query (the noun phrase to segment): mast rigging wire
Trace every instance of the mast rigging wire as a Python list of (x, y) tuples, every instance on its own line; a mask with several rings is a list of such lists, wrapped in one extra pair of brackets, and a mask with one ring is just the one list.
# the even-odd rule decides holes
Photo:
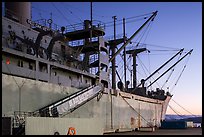
[(175, 101), (176, 100), (170, 99), (174, 102), (184, 110), (190, 114), (196, 117), (196, 115), (195, 115), (183, 107)]

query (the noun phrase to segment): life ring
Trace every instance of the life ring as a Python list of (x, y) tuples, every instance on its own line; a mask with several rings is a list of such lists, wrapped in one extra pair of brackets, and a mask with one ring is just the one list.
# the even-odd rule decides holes
[(67, 136), (68, 135), (76, 135), (76, 129), (74, 127), (70, 127), (68, 130)]

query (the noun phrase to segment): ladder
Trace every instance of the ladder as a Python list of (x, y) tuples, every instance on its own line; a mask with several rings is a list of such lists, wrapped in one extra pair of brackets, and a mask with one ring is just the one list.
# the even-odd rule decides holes
[(93, 85), (89, 87), (81, 90), (66, 97), (53, 103), (38, 110), (32, 113), (35, 115), (37, 114), (38, 116), (45, 117), (57, 117), (61, 116), (65, 114), (67, 114), (73, 111), (87, 102), (96, 97), (99, 93), (103, 91), (103, 87), (100, 85)]

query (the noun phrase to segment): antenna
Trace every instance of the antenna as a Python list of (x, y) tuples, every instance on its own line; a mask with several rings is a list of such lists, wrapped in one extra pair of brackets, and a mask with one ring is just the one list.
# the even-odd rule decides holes
[(92, 0), (90, 4), (91, 4), (90, 8), (91, 6), (91, 27), (92, 25)]

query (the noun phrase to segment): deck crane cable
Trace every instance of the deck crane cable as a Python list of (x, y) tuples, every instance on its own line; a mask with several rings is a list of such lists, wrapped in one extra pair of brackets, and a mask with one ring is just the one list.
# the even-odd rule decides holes
[[(149, 53), (150, 53), (149, 49), (147, 49), (148, 61), (149, 70), (147, 71), (151, 72), (150, 66), (151, 68), (150, 63), (150, 57)], [(149, 29), (143, 43), (145, 43), (146, 40), (148, 35), (149, 35), (149, 33), (152, 27), (154, 22), (152, 22), (150, 27), (149, 28)], [(150, 82), (151, 84), (151, 80), (150, 78)], [(150, 88), (152, 89), (152, 85)]]
[[(80, 9), (82, 8), (74, 7), (74, 6), (67, 3), (63, 3), (69, 6), (70, 7), (74, 8), (76, 11), (77, 9), (79, 13), (83, 12), (82, 13), (88, 12), (87, 11)], [(112, 18), (112, 16), (106, 16), (97, 14), (94, 12), (93, 11), (93, 15), (100, 17)], [(93, 7), (94, 9), (94, 5), (92, 5)]]
[(145, 43), (147, 38), (149, 35), (150, 31), (152, 28), (154, 22), (152, 20), (152, 23), (151, 23), (146, 35), (145, 39), (144, 39), (143, 43)]
[(129, 44), (129, 43), (134, 37), (135, 36), (139, 33), (142, 28), (150, 21), (154, 21), (153, 20), (157, 14), (158, 11), (154, 11), (156, 12), (153, 12), (150, 18), (147, 19), (149, 20), (146, 20), (144, 24), (129, 38), (128, 41), (121, 46), (120, 49), (118, 49), (116, 53), (109, 59), (109, 63), (110, 62), (116, 57), (119, 52), (120, 54), (120, 52), (125, 46)]
[[(129, 20), (135, 18), (143, 17), (143, 18), (138, 19), (141, 20), (148, 18), (146, 17), (148, 17), (153, 14), (151, 13), (153, 12), (145, 14), (144, 14), (131, 17), (127, 18), (126, 19), (127, 23), (126, 21), (127, 24), (128, 21), (127, 20)], [(104, 23), (106, 24), (113, 24), (114, 22), (112, 21), (108, 22)], [(115, 22), (117, 22), (119, 22), (123, 20), (124, 19), (120, 19)], [(142, 16), (145, 16), (145, 18), (144, 17)], [(147, 16), (148, 14), (149, 16)]]
[(61, 3), (64, 7), (65, 9), (69, 11), (69, 13), (76, 17), (76, 18), (80, 20), (81, 23), (83, 23), (83, 22), (80, 17), (77, 16), (73, 14), (73, 12), (67, 8), (64, 4), (64, 2), (62, 3), (61, 1)]
[(143, 119), (144, 119), (144, 120), (147, 124), (148, 126), (148, 123), (151, 128), (152, 125), (148, 122), (149, 121), (145, 119), (134, 107), (130, 105), (128, 101), (121, 95), (119, 93), (119, 97), (120, 95), (124, 101), (129, 105), (127, 106), (131, 106), (129, 107), (134, 111)]
[[(166, 48), (171, 48), (173, 50), (165, 50), (166, 51), (178, 51), (178, 50), (174, 48), (161, 46), (159, 45), (160, 46), (156, 45), (152, 45), (150, 46), (154, 46)], [(149, 45), (151, 44), (147, 44), (141, 43), (144, 45)], [(164, 51), (164, 50), (160, 50), (160, 51)], [(148, 71), (147, 68), (146, 70)], [(151, 49), (151, 51), (152, 51), (152, 50)], [(149, 54), (148, 53), (148, 55), (149, 55)], [(152, 54), (151, 53), (151, 55), (152, 55)], [(159, 55), (160, 55), (160, 54), (159, 53)], [(165, 55), (166, 55), (166, 54), (165, 53)], [(137, 70), (137, 72), (138, 72), (138, 71)], [(150, 72), (150, 71), (149, 70), (149, 72)]]
[(176, 102), (176, 101), (172, 99), (170, 99), (174, 102), (184, 110), (190, 114), (196, 117), (197, 117), (197, 116), (186, 109)]
[[(148, 76), (145, 71), (144, 69), (145, 67), (146, 71), (150, 74), (149, 75), (151, 74), (148, 70), (146, 66), (142, 63), (141, 59), (138, 57), (139, 60), (143, 70), (146, 76)], [(160, 87), (161, 87), (157, 81), (156, 84)], [(153, 77), (151, 78), (154, 80), (155, 80)]]
[[(150, 45), (150, 44), (144, 44), (144, 43), (142, 43), (143, 45), (158, 46), (158, 45)], [(159, 47), (163, 47), (163, 48), (170, 48), (170, 47), (159, 46)], [(170, 50), (165, 50), (165, 51), (170, 51)], [(173, 51), (178, 51), (178, 50), (173, 50)], [(148, 54), (148, 58), (150, 55)], [(161, 50), (161, 51), (164, 51), (164, 50)], [(150, 63), (150, 60), (149, 60), (149, 63)], [(149, 69), (149, 72), (150, 72), (150, 69)], [(148, 70), (146, 69), (148, 71)], [(171, 49), (172, 49), (172, 48)], [(174, 49), (174, 48), (173, 48)], [(152, 50), (151, 51), (152, 51)], [(160, 50), (159, 50), (160, 51)], [(172, 51), (172, 50), (171, 50)], [(149, 52), (148, 52), (149, 53)], [(150, 65), (149, 65), (150, 66)], [(151, 82), (151, 81), (150, 82)]]
[[(149, 53), (150, 53), (149, 49), (147, 49), (148, 61), (149, 70), (147, 71), (151, 72), (150, 66), (151, 68), (150, 63), (150, 57)], [(149, 35), (149, 33), (152, 27), (154, 22), (152, 22), (150, 28), (149, 26), (149, 30), (148, 30), (145, 38), (143, 43), (145, 43), (146, 40), (148, 35)], [(151, 80), (150, 78), (150, 82), (151, 84)], [(152, 85), (150, 88), (152, 89)]]
[[(146, 28), (140, 36), (141, 36), (141, 37), (137, 45), (135, 46), (137, 47), (144, 36), (148, 29), (151, 23), (152, 22), (154, 21), (150, 21), (147, 26)], [(122, 55), (120, 54), (122, 53), (119, 53), (122, 59), (121, 62), (123, 60), (124, 62), (124, 59)], [(119, 74), (117, 74), (120, 80), (121, 80), (121, 77), (120, 79)], [(123, 73), (122, 78), (123, 80), (124, 75)], [(119, 68), (121, 69), (123, 67)], [(139, 37), (138, 38), (139, 40)], [(116, 46), (116, 48), (117, 48), (117, 47)], [(133, 48), (133, 47), (132, 46), (132, 48)], [(127, 65), (126, 64), (126, 66), (127, 66)], [(117, 71), (117, 73), (118, 73), (118, 72)], [(119, 71), (120, 71), (120, 70), (119, 70)]]
[[(143, 34), (141, 34), (141, 37), (138, 43), (136, 46), (138, 46), (140, 42), (141, 43), (141, 41), (145, 34), (146, 34), (146, 36), (144, 42), (143, 43), (145, 43), (146, 38), (146, 40), (148, 35), (148, 36), (153, 23), (153, 21), (150, 21), (147, 26), (146, 29), (143, 31)], [(148, 72), (148, 69), (145, 67), (145, 65), (142, 63), (142, 61), (139, 59), (139, 57), (138, 58), (142, 65), (141, 66), (142, 66), (142, 68), (146, 76), (147, 76), (147, 75), (143, 67), (143, 65)], [(150, 74), (150, 72), (149, 73)], [(147, 32), (147, 33), (146, 32)], [(143, 44), (144, 45), (144, 44)], [(137, 72), (138, 72), (138, 71)], [(158, 83), (157, 83), (158, 84)], [(159, 85), (158, 86), (159, 86)]]
[[(176, 66), (174, 66), (171, 71), (169, 75), (164, 83), (161, 88), (162, 89), (165, 85), (165, 83), (166, 85), (172, 75), (174, 71)], [(181, 55), (180, 53), (180, 57), (179, 55), (177, 61), (180, 59)]]
[[(145, 19), (147, 18), (147, 15), (150, 15), (148, 16), (152, 15), (152, 13), (148, 13), (146, 14), (144, 14), (131, 17), (127, 18), (126, 17), (126, 21), (134, 18), (143, 17), (143, 18), (140, 19)], [(104, 23), (106, 24), (113, 24), (114, 22), (112, 21), (108, 22)], [(123, 20), (124, 19), (120, 19), (115, 22), (117, 22), (119, 22)], [(144, 16), (146, 17), (144, 18), (143, 16)]]
[[(132, 62), (130, 57), (132, 56), (129, 56), (126, 62), (126, 70), (127, 68), (131, 74), (131, 68), (129, 68), (129, 66), (130, 65), (131, 66), (130, 62), (131, 63)], [(120, 66), (118, 71), (120, 72), (122, 70), (123, 66), (123, 63), (121, 67)], [(124, 73), (121, 77), (122, 80), (124, 77)], [(122, 55), (120, 53), (121, 58), (123, 59)], [(142, 74), (141, 73), (137, 71), (141, 76)], [(119, 63), (120, 65), (122, 61), (120, 61)], [(127, 63), (129, 63), (129, 65), (128, 64)], [(129, 62), (129, 60), (130, 60), (130, 61)]]
[(62, 15), (66, 21), (70, 24), (70, 26), (74, 28), (75, 31), (76, 29), (70, 22), (62, 12), (55, 6), (53, 2), (52, 3), (53, 7), (61, 14), (59, 15)]
[[(123, 59), (124, 60), (124, 59), (121, 53), (118, 54), (122, 57), (120, 58), (122, 58), (122, 60), (121, 60), (120, 60), (119, 64), (122, 64), (122, 65), (119, 69), (118, 72), (115, 73), (117, 73), (121, 71), (123, 67), (123, 64), (120, 62), (122, 62), (122, 61)], [(127, 63), (126, 65), (126, 69), (128, 69), (131, 74), (131, 69), (129, 67)], [(132, 56), (129, 56), (126, 62), (126, 63), (129, 62), (129, 63), (132, 62), (128, 60), (132, 58), (129, 58)], [(121, 77), (122, 78), (119, 78), (120, 80), (124, 78), (124, 72)], [(137, 71), (138, 73), (142, 75), (142, 74)], [(117, 74), (118, 76), (119, 77), (119, 74)], [(116, 48), (118, 49), (117, 46)]]
[[(139, 41), (136, 46), (137, 47), (141, 42), (141, 41), (147, 31), (146, 39), (147, 38), (148, 32), (147, 30), (149, 29), (150, 31), (150, 23), (151, 25), (153, 21), (151, 22), (149, 22), (146, 28), (143, 33), (142, 35), (141, 33), (141, 37)], [(139, 57), (138, 56), (138, 58), (139, 58)], [(141, 61), (141, 60), (140, 59), (140, 61)], [(144, 68), (143, 69), (144, 71)], [(146, 73), (145, 74), (146, 76)]]
[[(147, 26), (146, 27), (144, 30), (138, 37), (137, 39), (139, 40), (139, 42), (138, 41), (135, 47), (138, 47), (140, 43), (141, 44), (141, 41), (144, 36), (146, 34), (146, 38), (147, 38), (148, 34), (150, 34), (148, 32), (149, 32), (148, 29), (150, 30), (151, 28), (150, 27), (150, 25), (153, 26), (151, 25), (153, 23), (153, 21), (148, 22)], [(134, 46), (132, 46), (130, 50), (134, 48)], [(145, 45), (143, 41), (142, 45)], [(141, 39), (139, 40), (139, 38)], [(147, 33), (146, 32), (147, 32)]]
[[(122, 69), (123, 67), (122, 65), (116, 73), (119, 79), (122, 80), (124, 77), (124, 73), (121, 77), (121, 79), (119, 76), (118, 71), (119, 73)], [(119, 63), (120, 64), (124, 65), (120, 62), (122, 62), (123, 59), (124, 61), (124, 59), (121, 53), (118, 55), (120, 55), (122, 59)], [(131, 70), (128, 65), (128, 64), (126, 64), (126, 70), (127, 68), (131, 74)], [(131, 59), (131, 56), (129, 56), (126, 62), (126, 63), (129, 62), (130, 63), (131, 61), (132, 60), (129, 61), (129, 59)], [(137, 71), (139, 73), (137, 74), (143, 75), (141, 73)], [(118, 49), (117, 46), (116, 48)]]
[(173, 109), (173, 108), (170, 104), (168, 105), (171, 110), (180, 117), (183, 118), (183, 116), (177, 112), (175, 111), (177, 110)]
[[(147, 53), (148, 57), (148, 60), (149, 70), (147, 71), (151, 72), (151, 68), (150, 59), (150, 53), (149, 49)], [(150, 86), (150, 90), (153, 90), (152, 86)], [(149, 81), (151, 84), (151, 79)]]
[[(126, 24), (139, 21), (144, 20), (144, 18), (142, 18), (135, 20), (131, 21), (127, 21)], [(106, 24), (106, 28), (108, 27), (115, 26), (113, 24), (109, 25)], [(119, 25), (123, 24), (121, 23), (123, 22), (118, 22), (120, 23), (116, 23), (116, 26)]]
[[(150, 72), (149, 70), (148, 72), (148, 69), (147, 69), (144, 64), (142, 64), (142, 61), (138, 58), (142, 65), (142, 67), (143, 65), (149, 74), (150, 74)], [(160, 86), (159, 86), (160, 85), (156, 82), (159, 87), (161, 87), (161, 89), (164, 85), (162, 87)], [(178, 59), (179, 61), (179, 59), (181, 55), (181, 53)], [(156, 80), (153, 78), (152, 76), (153, 80)], [(149, 57), (149, 54), (148, 55)], [(170, 76), (169, 75), (169, 77), (170, 77)], [(151, 81), (150, 82), (151, 84)], [(150, 85), (150, 87), (151, 87), (151, 86)]]
[[(128, 21), (128, 19), (126, 19), (126, 25), (128, 23), (140, 21), (148, 18), (149, 17), (151, 16), (146, 16), (135, 20)], [(106, 24), (106, 27), (110, 27), (115, 25), (114, 24), (112, 20), (111, 22), (104, 23)], [(116, 26), (119, 25), (123, 24), (122, 21), (122, 19), (116, 21)], [(137, 16), (140, 17), (145, 15), (140, 15), (142, 16)], [(151, 14), (152, 14), (152, 13), (151, 12)], [(129, 17), (129, 19), (130, 19), (130, 18)], [(107, 26), (107, 24), (108, 24), (108, 25)], [(109, 24), (110, 24), (110, 25), (109, 26)]]
[[(168, 47), (160, 45), (152, 44), (145, 43), (145, 44), (151, 47), (156, 47), (170, 49), (168, 50), (172, 49), (171, 50), (179, 51), (181, 49), (178, 48)], [(134, 42), (133, 41), (133, 43), (134, 43)], [(152, 51), (153, 51), (153, 50), (152, 49)], [(144, 44), (144, 43), (143, 43), (143, 44)]]
[[(126, 69), (128, 69), (131, 74), (131, 67), (130, 69), (127, 63), (126, 65)], [(122, 65), (118, 71), (119, 73), (122, 69), (123, 67), (123, 63)], [(142, 77), (143, 74), (137, 71), (137, 73), (141, 75)], [(124, 73), (121, 77), (122, 80), (124, 77)], [(128, 61), (125, 63), (129, 62), (130, 64), (131, 61), (132, 60)], [(130, 56), (127, 60), (131, 59)], [(120, 62), (119, 64), (121, 64)]]
[[(191, 52), (194, 50), (192, 48), (189, 52), (184, 55), (184, 56), (171, 66), (164, 72), (158, 77), (157, 78), (157, 79), (148, 86), (147, 87), (151, 86), (153, 84), (163, 76), (176, 65), (188, 55), (192, 53)], [(181, 51), (180, 51), (169, 60), (162, 66), (153, 73), (154, 74), (165, 65), (170, 61), (171, 61), (171, 59), (172, 59), (177, 55), (184, 50), (182, 48)], [(145, 82), (149, 77), (153, 76), (151, 74), (148, 78), (146, 78)]]
[[(151, 25), (153, 21), (152, 21), (148, 23), (146, 29), (144, 29), (144, 31), (138, 43), (141, 43), (141, 41), (145, 34), (146, 34), (146, 38), (148, 35), (149, 34), (145, 32), (148, 32), (148, 30), (150, 27), (150, 23)], [(145, 43), (144, 41), (143, 43)]]
[[(178, 82), (181, 77), (181, 76), (183, 73), (189, 60), (190, 56), (189, 55), (182, 70), (178, 77), (178, 78), (172, 88), (170, 92), (171, 94), (173, 90), (174, 89)], [(191, 54), (190, 53), (190, 55), (191, 55)]]

